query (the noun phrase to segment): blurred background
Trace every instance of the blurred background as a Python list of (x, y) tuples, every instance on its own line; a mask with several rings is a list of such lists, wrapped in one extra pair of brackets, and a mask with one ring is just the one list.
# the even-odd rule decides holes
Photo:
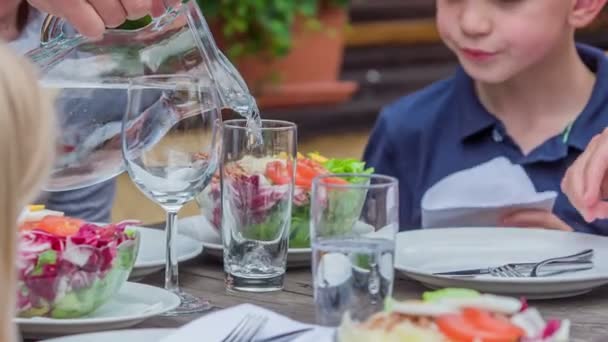
[[(215, 38), (246, 79), (261, 107), (263, 118), (295, 121), (299, 128), (299, 151), (303, 153), (318, 151), (329, 157), (361, 157), (369, 133), (381, 108), (394, 100), (451, 74), (457, 65), (456, 59), (440, 41), (434, 25), (434, 0), (274, 0), (261, 8), (257, 6), (258, 0), (239, 0), (235, 1), (201, 1), (204, 12), (214, 31)], [(124, 174), (118, 178), (118, 190), (113, 212), (113, 220), (138, 219), (147, 224), (164, 221), (164, 212), (150, 201), (132, 185), (128, 177)], [(608, 50), (608, 9), (592, 26), (578, 33), (578, 40)], [(187, 217), (198, 213), (197, 206), (191, 203), (179, 214)], [(226, 118), (232, 115), (224, 112)]]

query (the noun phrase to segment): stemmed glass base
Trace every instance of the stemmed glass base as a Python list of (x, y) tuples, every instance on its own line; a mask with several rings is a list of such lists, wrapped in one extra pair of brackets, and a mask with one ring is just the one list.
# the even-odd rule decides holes
[(167, 224), (165, 234), (166, 234), (167, 254), (165, 276), (165, 289), (171, 291), (179, 297), (181, 302), (179, 306), (173, 310), (164, 313), (163, 316), (177, 316), (204, 312), (212, 308), (209, 302), (183, 291), (179, 286), (178, 275), (178, 261), (176, 253), (177, 221), (177, 213), (179, 207), (171, 209), (165, 207), (167, 214)]
[(206, 301), (182, 291), (178, 290), (179, 291), (174, 292), (181, 299), (181, 304), (175, 309), (165, 313), (161, 316), (167, 316), (172, 317), (176, 316), (192, 314), (204, 312), (210, 310), (212, 307), (210, 303)]

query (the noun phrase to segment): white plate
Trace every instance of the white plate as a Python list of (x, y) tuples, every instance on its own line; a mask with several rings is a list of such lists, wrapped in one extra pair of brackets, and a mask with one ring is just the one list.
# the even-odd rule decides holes
[(130, 330), (121, 330), (87, 334), (68, 336), (42, 341), (43, 342), (106, 342), (110, 341), (115, 342), (156, 342), (167, 336), (175, 330), (171, 329), (132, 329)]
[(164, 289), (143, 284), (126, 282), (114, 298), (94, 312), (82, 318), (72, 319), (29, 318), (15, 318), (15, 323), (17, 323), (24, 337), (37, 339), (45, 337), (59, 336), (128, 328), (140, 323), (146, 319), (174, 309), (180, 304), (180, 299), (174, 294)]
[[(195, 237), (198, 240), (202, 241), (204, 248), (205, 254), (215, 257), (222, 261), (223, 248), (220, 234), (213, 228), (206, 218), (202, 216), (193, 216), (179, 220), (178, 226), (180, 230), (180, 233)], [(311, 265), (311, 248), (290, 248), (288, 252), (287, 267), (306, 267)]]
[[(165, 234), (164, 230), (138, 227), (136, 228), (140, 233), (141, 239), (139, 252), (133, 269), (130, 276), (130, 280), (137, 280), (151, 274), (155, 273), (164, 269), (166, 255)], [(203, 244), (190, 237), (178, 233), (176, 241), (178, 258), (179, 262), (190, 260), (201, 254), (203, 248)]]
[[(399, 233), (397, 237), (395, 267), (407, 276), (431, 288), (456, 287), (470, 288), (485, 292), (518, 296), (524, 296), (530, 299), (543, 299), (573, 296), (588, 292), (595, 288), (608, 283), (608, 238), (587, 234), (535, 229), (491, 228), (455, 228), (418, 230)], [(594, 269), (540, 278), (498, 278), (485, 275), (472, 278), (461, 278), (437, 276), (432, 273), (497, 266), (513, 262), (534, 262), (553, 257), (575, 253), (590, 248), (594, 249)]]

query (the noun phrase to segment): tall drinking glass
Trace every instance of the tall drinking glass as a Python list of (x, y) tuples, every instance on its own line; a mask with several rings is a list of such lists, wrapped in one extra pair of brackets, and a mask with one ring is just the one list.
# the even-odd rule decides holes
[(297, 148), (297, 133), (295, 124), (283, 121), (262, 120), (261, 133), (263, 141), (259, 142), (248, 128), (246, 120), (230, 120), (223, 123), (223, 158), (221, 167), (222, 207), (222, 236), (224, 248), (224, 265), (227, 289), (254, 292), (276, 291), (282, 289), (287, 257)]
[(167, 75), (165, 76), (145, 76), (132, 79), (130, 83), (128, 108), (123, 119), (122, 130), (122, 148), (128, 174), (139, 189), (149, 198), (161, 206), (166, 212), (166, 265), (165, 288), (179, 295), (181, 299), (181, 306), (167, 315), (177, 315), (205, 311), (210, 307), (207, 302), (180, 290), (178, 279), (178, 263), (175, 247), (177, 216), (179, 210), (208, 184), (217, 168), (219, 160), (219, 151), (220, 127), (215, 123), (220, 117), (219, 102), (214, 88), (203, 86), (198, 79), (185, 75)]
[(398, 229), (398, 181), (392, 177), (377, 175), (340, 174), (317, 177), (313, 182), (311, 202), (311, 233), (313, 260), (312, 270), (317, 324), (332, 326), (339, 325), (344, 315), (348, 314), (354, 321), (363, 321), (373, 314), (383, 309), (384, 299), (392, 294), (395, 235)]

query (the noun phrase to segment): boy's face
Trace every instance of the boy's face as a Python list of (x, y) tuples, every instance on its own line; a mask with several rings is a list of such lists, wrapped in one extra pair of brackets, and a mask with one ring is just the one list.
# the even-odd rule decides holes
[(457, 55), (463, 67), (471, 77), (478, 81), (490, 83), (500, 83), (506, 81), (543, 61), (549, 56), (565, 49), (573, 33), (573, 28), (569, 20), (572, 11), (577, 0), (437, 0), (437, 23), (442, 39)]

